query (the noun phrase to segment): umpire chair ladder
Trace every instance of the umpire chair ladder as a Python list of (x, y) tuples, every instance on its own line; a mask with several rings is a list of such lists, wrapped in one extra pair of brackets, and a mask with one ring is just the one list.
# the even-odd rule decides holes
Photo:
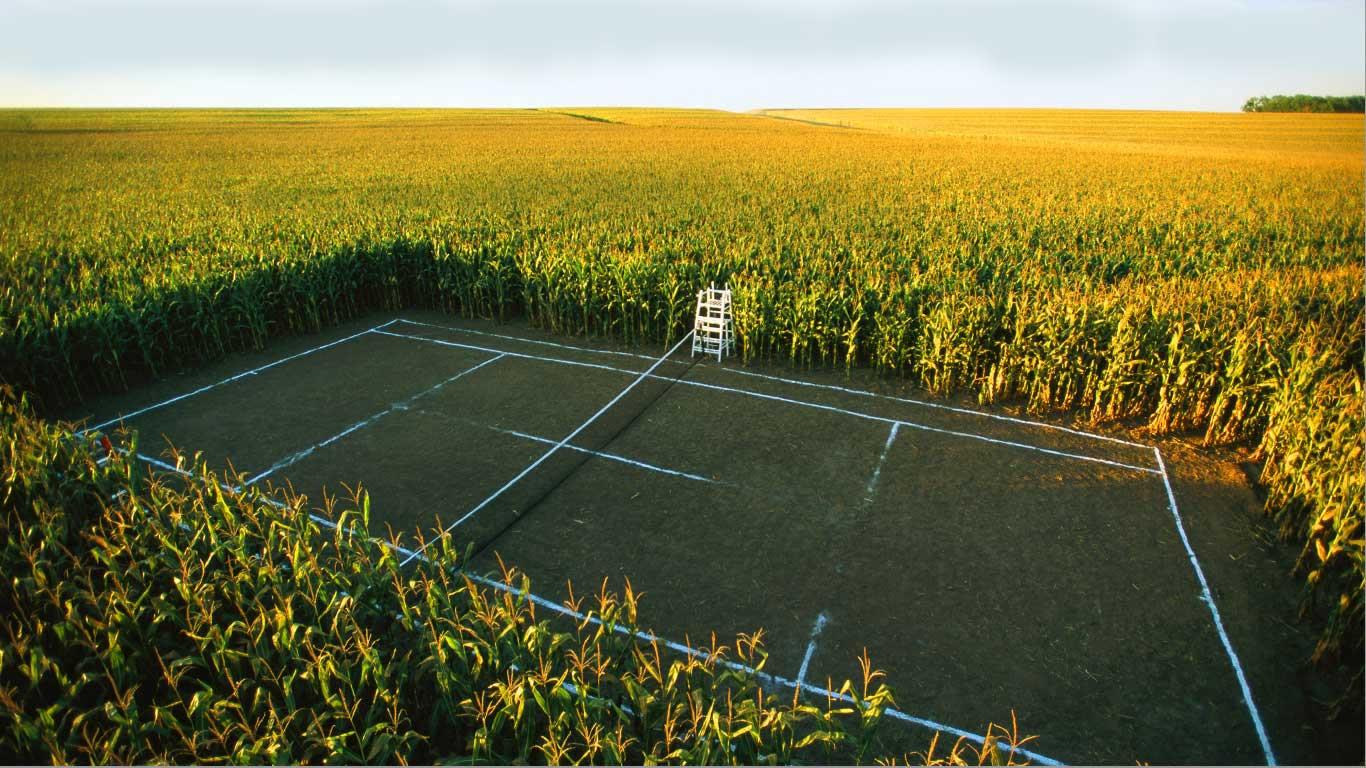
[(708, 356), (715, 355), (719, 363), (725, 354), (734, 354), (734, 337), (731, 306), (731, 292), (729, 287), (717, 289), (713, 282), (709, 287), (698, 292), (692, 351), (693, 357), (700, 353)]

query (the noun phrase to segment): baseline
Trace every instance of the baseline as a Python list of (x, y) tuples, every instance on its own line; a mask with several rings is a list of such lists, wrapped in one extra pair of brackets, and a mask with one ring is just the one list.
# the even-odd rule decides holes
[[(712, 484), (726, 485), (726, 482), (695, 474), (668, 468), (616, 454), (569, 444), (564, 449), (587, 454), (606, 460), (617, 462), (654, 472)], [(503, 434), (547, 445), (554, 445), (557, 441), (553, 439), (516, 430), (502, 428), (487, 424), (483, 424), (467, 419), (461, 419), (439, 412), (419, 410), (418, 413), (454, 422), (487, 429)]]
[[(671, 650), (700, 659), (712, 659), (730, 669), (752, 675), (761, 681), (855, 705), (857, 701), (851, 695), (804, 683), (799, 686), (795, 681), (736, 662), (721, 658), (687, 645), (660, 637), (648, 631), (630, 630), (615, 623), (608, 624), (598, 617), (580, 612), (533, 593), (478, 574), (462, 571), (471, 581), (516, 597), (521, 597), (536, 605), (561, 615), (598, 626), (604, 626), (616, 633), (626, 635), (645, 642), (657, 643)], [(894, 719), (966, 739), (980, 746), (986, 743), (986, 736), (886, 707), (883, 713)], [(370, 536), (369, 540), (397, 554), (406, 556), (405, 563), (418, 559), (428, 564), (430, 560), (421, 553), (379, 538)], [(1011, 752), (1022, 755), (1037, 763), (1058, 766), (1062, 762), (1021, 747), (1011, 747)], [(144, 462), (186, 477), (191, 477), (192, 473), (137, 452), (136, 457)], [(356, 536), (354, 529), (344, 528), (334, 521), (310, 512), (309, 518), (323, 527)], [(279, 509), (286, 509), (286, 505), (263, 494), (259, 498), (264, 502)], [(224, 490), (237, 493), (237, 488), (219, 482)], [(126, 449), (116, 449), (126, 454)]]
[[(1159, 470), (1087, 455), (1067, 452), (1019, 442), (999, 439), (973, 433), (946, 429), (908, 421), (883, 417), (824, 404), (805, 401), (745, 389), (678, 378), (677, 383), (689, 386), (750, 396), (756, 398), (827, 411), (888, 424), (897, 424), (910, 428), (940, 433), (1111, 466), (1160, 476)], [(643, 374), (638, 371), (600, 364), (530, 354), (382, 330), (375, 330), (377, 334), (455, 348), (505, 354), (510, 357), (521, 358), (608, 371), (659, 379), (667, 378), (653, 374), (653, 366)]]
[(387, 322), (342, 338), (234, 375), (214, 383), (203, 386), (191, 391), (149, 406), (119, 416), (80, 430), (75, 434), (82, 435), (127, 420), (189, 398), (218, 387), (261, 372), (282, 364), (350, 341), (373, 332), (377, 332), (399, 321), (395, 319)]
[[(1049, 423), (918, 399), (878, 393), (860, 389), (805, 381), (711, 364), (699, 361), (699, 367), (768, 380), (791, 385), (823, 389), (854, 395), (898, 402), (1013, 423), (1034, 426), (1137, 448), (1151, 448), (1151, 445)], [(398, 318), (399, 322), (451, 331), (591, 353), (650, 359), (647, 355), (622, 351), (598, 349), (502, 334), (417, 321), (406, 318)]]

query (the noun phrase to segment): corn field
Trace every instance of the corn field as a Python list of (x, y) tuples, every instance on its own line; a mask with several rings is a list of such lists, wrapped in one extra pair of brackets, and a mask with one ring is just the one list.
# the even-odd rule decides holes
[[(23, 400), (0, 391), (6, 470), (0, 482), (0, 560), (7, 578), (0, 595), (6, 635), (0, 643), (0, 753), (8, 762), (68, 764), (486, 763), (519, 764), (788, 764), (795, 762), (932, 761), (937, 764), (1018, 764), (1013, 747), (1029, 741), (994, 725), (984, 746), (962, 742), (907, 755), (884, 752), (879, 727), (893, 697), (865, 657), (862, 679), (839, 687), (848, 700), (811, 701), (769, 693), (754, 675), (723, 663), (733, 661), (762, 670), (765, 655), (760, 635), (711, 646), (703, 657), (681, 656), (635, 638), (638, 598), (602, 589), (579, 598), (579, 610), (599, 623), (553, 624), (524, 595), (482, 587), (459, 572), (459, 557), (447, 539), (417, 570), (401, 570), (393, 550), (367, 537), (367, 500), (337, 511), (339, 527), (323, 529), (296, 498), (224, 492), (228, 478), (190, 464), (188, 478), (151, 476), (118, 453), (102, 464), (68, 426), (37, 420)], [(505, 569), (502, 579), (529, 591), (527, 579)]]
[(737, 341), (744, 358), (803, 366), (871, 366), (938, 394), (973, 392), (981, 402), (1119, 423), (1150, 435), (1193, 435), (1205, 444), (1246, 446), (1262, 459), (1268, 511), (1301, 546), (1307, 605), (1327, 606), (1318, 659), (1359, 661), (1362, 649), (1363, 128), (1359, 117), (1328, 115), (855, 110), (739, 114), (650, 110), (508, 111), (0, 112), (0, 376), (48, 412), (79, 400), (372, 311), (418, 305), (471, 315), (527, 318), (554, 331), (654, 342), (678, 337), (688, 322), (693, 291), (712, 280), (735, 290)]

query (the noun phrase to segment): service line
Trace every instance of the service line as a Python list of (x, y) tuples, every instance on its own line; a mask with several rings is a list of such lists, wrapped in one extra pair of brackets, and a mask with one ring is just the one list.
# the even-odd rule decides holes
[[(712, 484), (729, 485), (721, 481), (707, 477), (664, 467), (633, 459), (617, 454), (591, 449), (569, 444), (564, 449), (591, 455), (598, 458), (625, 464), (649, 471)], [(421, 415), (441, 418), (445, 420), (486, 429), (525, 440), (553, 446), (557, 441), (550, 438), (487, 424), (482, 424), (472, 420), (455, 417), (439, 412), (420, 410)]]
[[(571, 445), (565, 445), (566, 449), (585, 453), (600, 458), (621, 463), (654, 472), (712, 484), (718, 484), (722, 482), (712, 478), (672, 469), (628, 458), (620, 455)], [(556, 442), (550, 439), (518, 431), (489, 426), (489, 428), (499, 432), (520, 438), (546, 444), (552, 444)]]
[[(653, 371), (679, 349), (693, 335), (690, 331), (673, 347), (590, 417), (511, 479), (442, 531), (438, 539), (447, 535), (455, 528), (462, 524), (495, 500), (566, 445), (610, 408), (618, 402), (646, 378), (652, 376)], [(427, 541), (419, 548), (418, 553), (424, 551), (433, 541)], [(404, 566), (414, 558), (410, 557), (399, 564)], [(391, 335), (385, 331), (378, 332)]]
[(887, 438), (874, 471), (866, 486), (865, 493), (865, 502), (870, 503), (874, 500), (881, 471), (884, 465), (890, 450), (896, 438), (901, 423), (894, 423), (891, 427)]

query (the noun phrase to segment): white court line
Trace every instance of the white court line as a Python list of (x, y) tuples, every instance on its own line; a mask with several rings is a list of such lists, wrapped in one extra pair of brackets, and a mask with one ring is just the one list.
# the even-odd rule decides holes
[[(178, 467), (141, 453), (135, 453), (135, 457), (147, 463), (158, 467), (188, 477), (192, 474)], [(220, 483), (224, 487), (237, 492), (238, 487)]]
[(172, 404), (248, 376), (254, 375), (271, 368), (296, 359), (355, 339), (369, 333), (379, 331), (399, 321), (395, 319), (382, 324), (335, 341), (315, 347), (232, 376), (183, 394), (80, 430), (77, 434), (82, 435)]
[[(585, 448), (567, 444), (564, 448), (589, 454), (597, 457), (630, 465), (651, 471), (708, 483), (716, 484), (721, 482), (711, 478), (671, 469), (632, 459), (619, 455)], [(547, 444), (555, 442), (550, 439), (513, 430), (509, 430), (490, 426), (493, 430), (521, 438)]]
[[(627, 705), (617, 703), (616, 701), (598, 695), (587, 693), (581, 693), (580, 689), (573, 683), (566, 680), (561, 680), (559, 684), (572, 695), (579, 696), (586, 699), (607, 704), (614, 708), (631, 716), (637, 716), (635, 710)], [(519, 672), (524, 672), (516, 663), (510, 663), (509, 666), (512, 670)]]
[[(622, 463), (655, 472), (713, 484), (726, 484), (721, 481), (628, 458), (620, 455), (586, 448), (570, 444), (565, 446), (565, 449), (588, 454), (603, 459)], [(442, 413), (423, 410), (422, 415), (433, 416), (486, 429), (527, 440), (549, 445), (556, 443), (553, 439), (509, 429), (502, 428), (469, 420), (452, 417)]]
[[(642, 641), (659, 644), (674, 651), (700, 659), (711, 659), (710, 654), (675, 641), (667, 640), (647, 631), (629, 630), (615, 623), (608, 625), (597, 617), (579, 612), (535, 594), (477, 574), (465, 572), (466, 576), (477, 583), (523, 598), (539, 606), (571, 618), (599, 626), (605, 626), (615, 632), (633, 637)], [(781, 686), (856, 705), (853, 697), (833, 690), (804, 683), (799, 687), (796, 681), (722, 658), (715, 658), (716, 662), (733, 670), (749, 674), (770, 685)], [(886, 708), (882, 711), (891, 718), (967, 739), (979, 745), (984, 745), (986, 737), (931, 720), (910, 715), (892, 708)], [(1014, 751), (1040, 764), (1061, 765), (1059, 761), (1022, 748), (1015, 748)]]
[(1153, 447), (1155, 458), (1162, 470), (1162, 477), (1177, 530), (1201, 589), (1201, 599), (1208, 607), (1218, 634), (1235, 673), (1246, 706), (1260, 742), (1267, 765), (1276, 765), (1275, 757), (1239, 659), (1225, 630), (1206, 578), (1187, 536), (1161, 452), (1157, 447)]
[(522, 353), (503, 349), (451, 341), (409, 334), (398, 333), (384, 330), (376, 330), (375, 334), (401, 339), (430, 343), (453, 348), (504, 354), (511, 358), (532, 360), (632, 375), (637, 375), (641, 372), (600, 363), (594, 363)]
[(846, 394), (887, 400), (1013, 423), (1038, 427), (1137, 448), (1149, 448), (1149, 445), (1110, 436), (1038, 421), (977, 410), (935, 402), (884, 394), (836, 385), (816, 383), (711, 364), (703, 363), (701, 367), (793, 385), (837, 391)]
[[(457, 520), (445, 528), (438, 538), (442, 537), (480, 511), (567, 444), (633, 389), (680, 348), (692, 335), (691, 330), (673, 347), (590, 417), (506, 483)], [(425, 550), (432, 542), (423, 543), (418, 552)], [(399, 564), (404, 565), (411, 561), (411, 557)], [(378, 333), (388, 333), (383, 330)]]
[(406, 410), (415, 401), (438, 391), (447, 385), (457, 380), (505, 357), (503, 354), (498, 354), (458, 373), (439, 383), (404, 400), (393, 403), (387, 408), (353, 424), (337, 434), (282, 459), (246, 481), (245, 485), (250, 486), (278, 471), (286, 468), (352, 433), (375, 423), (385, 416), (397, 410)]
[[(651, 632), (627, 629), (614, 622), (609, 625), (596, 616), (585, 614), (535, 594), (471, 572), (461, 571), (470, 581), (519, 597), (558, 614), (598, 626), (605, 626), (614, 632), (650, 643), (657, 643), (677, 652), (699, 659), (711, 659), (712, 655), (687, 645), (659, 637)], [(733, 670), (749, 674), (771, 685), (779, 685), (851, 704), (856, 704), (852, 696), (804, 683), (799, 689), (796, 682), (752, 667), (722, 658), (715, 658), (716, 662)], [(893, 719), (963, 738), (979, 745), (984, 745), (986, 737), (931, 720), (914, 716), (891, 708), (885, 708), (882, 712)], [(405, 557), (404, 564), (416, 559), (431, 563), (421, 551), (415, 551), (389, 541), (373, 537), (369, 540)], [(1061, 766), (1061, 762), (1023, 748), (1015, 748), (1014, 752), (1025, 756), (1036, 763)], [(342, 529), (336, 522), (310, 512), (310, 519), (331, 530), (340, 530), (350, 535), (357, 535), (352, 529)], [(192, 473), (137, 453), (138, 458), (188, 478)], [(286, 505), (263, 494), (257, 498), (279, 509), (285, 509)], [(222, 489), (237, 493), (238, 489), (220, 482)]]
[[(811, 382), (716, 365), (702, 362), (699, 367), (794, 385), (831, 390), (853, 395), (887, 400), (1019, 424), (1029, 425), (1138, 448), (1151, 448), (1152, 446), (1119, 438), (1039, 421), (1014, 417), (940, 403), (873, 392), (849, 387)], [(416, 321), (399, 317), (400, 322), (427, 327), (585, 352), (652, 359), (646, 355), (621, 351), (600, 349), (532, 339), (509, 335)]]
[(1156, 475), (1161, 473), (1156, 469), (1095, 457), (1056, 450), (1028, 444), (994, 438), (976, 434), (934, 427), (926, 425), (903, 421), (897, 421), (902, 426), (927, 431), (973, 439), (996, 444), (1030, 450), (1052, 455), (1097, 463), (1111, 466)]
[[(888, 424), (899, 424), (906, 427), (945, 434), (1085, 461), (1151, 474), (1160, 474), (1158, 470), (1082, 454), (1071, 453), (1018, 442), (993, 438), (978, 434), (934, 427), (913, 422), (883, 417), (824, 404), (793, 399), (771, 394), (686, 379), (678, 379), (677, 383), (688, 386), (737, 394), (831, 412)], [(510, 357), (609, 371), (631, 375), (639, 375), (637, 371), (612, 366), (523, 353), (383, 330), (376, 330), (377, 334), (455, 348), (503, 353)], [(668, 378), (650, 374), (653, 367), (642, 375), (651, 378), (663, 379)]]
[[(193, 477), (193, 473), (155, 458), (146, 455), (139, 452), (132, 454), (138, 459), (146, 463), (185, 477)], [(219, 482), (218, 485), (225, 490), (235, 493), (241, 493), (242, 487)], [(117, 448), (115, 449), (128, 456), (127, 449)]]
[(865, 489), (865, 502), (872, 502), (875, 496), (880, 473), (899, 430), (900, 424), (896, 423), (891, 426), (888, 437), (885, 443), (879, 458), (878, 463)]
[[(196, 477), (192, 472), (138, 452), (130, 454), (148, 464), (181, 476), (191, 478)], [(222, 482), (215, 483), (223, 490), (235, 494), (240, 494), (246, 489), (242, 486), (236, 486)], [(286, 505), (266, 495), (262, 492), (259, 496), (260, 500), (279, 509), (287, 509)], [(310, 514), (317, 522), (326, 522), (325, 518)], [(129, 450), (122, 448), (116, 448), (116, 450), (125, 455), (129, 455)]]
[(827, 613), (821, 612), (818, 616), (814, 624), (810, 635), (810, 639), (800, 666), (795, 685), (800, 691), (804, 686), (804, 681), (816, 648), (818, 637), (828, 621)]
[(399, 322), (431, 328), (466, 333), (505, 340), (535, 344), (569, 350), (636, 358), (646, 360), (656, 359), (645, 354), (623, 351), (591, 348), (574, 345), (527, 338), (511, 335), (448, 326), (412, 320), (405, 318), (398, 318)]

